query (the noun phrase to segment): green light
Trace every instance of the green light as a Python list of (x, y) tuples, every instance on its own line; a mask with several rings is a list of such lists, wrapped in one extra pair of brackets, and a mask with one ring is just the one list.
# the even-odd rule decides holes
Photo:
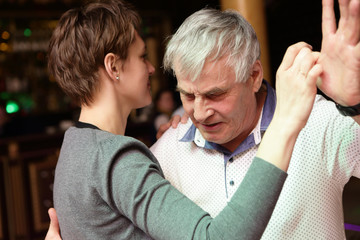
[(29, 37), (32, 35), (32, 31), (28, 28), (27, 27), (24, 31), (24, 36)]
[(0, 99), (5, 100), (9, 99), (10, 97), (10, 93), (6, 92), (1, 92), (0, 95)]
[(6, 107), (6, 112), (9, 114), (14, 113), (19, 111), (19, 106), (16, 102), (12, 101), (8, 101)]

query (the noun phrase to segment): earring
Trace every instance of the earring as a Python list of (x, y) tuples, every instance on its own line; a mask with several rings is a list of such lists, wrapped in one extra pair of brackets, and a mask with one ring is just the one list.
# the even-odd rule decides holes
[(116, 76), (116, 80), (119, 80), (119, 76)]

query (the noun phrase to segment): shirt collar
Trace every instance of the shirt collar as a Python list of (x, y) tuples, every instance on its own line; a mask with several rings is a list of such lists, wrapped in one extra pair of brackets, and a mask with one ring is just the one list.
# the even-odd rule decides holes
[(100, 130), (98, 127), (92, 124), (79, 121), (76, 121), (75, 123), (75, 127), (78, 128), (87, 128)]
[(267, 94), (263, 108), (262, 113), (257, 125), (249, 135), (237, 148), (233, 153), (230, 152), (218, 144), (210, 142), (205, 140), (198, 129), (197, 130), (193, 123), (185, 134), (179, 141), (185, 142), (189, 142), (193, 141), (199, 147), (210, 149), (212, 149), (223, 152), (226, 155), (232, 155), (240, 153), (260, 143), (262, 134), (268, 127), (272, 119), (275, 110), (276, 102), (276, 96), (275, 91), (270, 85), (267, 81), (263, 80), (263, 82), (267, 87)]

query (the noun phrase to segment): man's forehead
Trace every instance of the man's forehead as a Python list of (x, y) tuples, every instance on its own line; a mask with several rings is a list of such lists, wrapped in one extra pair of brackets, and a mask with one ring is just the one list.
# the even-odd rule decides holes
[(180, 92), (195, 93), (205, 93), (213, 91), (218, 91), (220, 90), (225, 91), (235, 85), (235, 78), (231, 78), (224, 76), (219, 76), (215, 78), (212, 76), (208, 78), (204, 77), (198, 79), (194, 81), (189, 80), (191, 79), (178, 78), (177, 88)]
[(180, 93), (187, 93), (203, 95), (216, 92), (223, 92), (228, 90), (235, 84), (226, 81), (210, 82), (206, 82), (190, 81), (178, 80), (177, 89)]
[[(206, 59), (203, 65), (199, 63), (200, 70), (199, 75), (188, 67), (187, 67), (189, 63), (181, 62), (177, 59), (174, 63), (173, 70), (177, 79), (188, 81), (198, 81), (204, 79), (218, 81), (216, 80), (227, 78), (231, 78), (236, 75), (233, 67), (228, 64), (228, 57), (222, 57), (219, 59), (214, 59), (210, 60)], [(195, 80), (193, 75), (197, 75)]]

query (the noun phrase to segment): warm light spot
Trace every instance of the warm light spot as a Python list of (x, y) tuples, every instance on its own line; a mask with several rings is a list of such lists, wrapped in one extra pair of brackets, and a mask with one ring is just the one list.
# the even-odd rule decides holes
[(1, 43), (0, 46), (0, 51), (4, 51), (2, 52), (8, 51), (9, 47), (9, 45), (5, 43)]
[(10, 33), (6, 31), (4, 31), (1, 36), (3, 38), (1, 39), (8, 40), (10, 37)]

